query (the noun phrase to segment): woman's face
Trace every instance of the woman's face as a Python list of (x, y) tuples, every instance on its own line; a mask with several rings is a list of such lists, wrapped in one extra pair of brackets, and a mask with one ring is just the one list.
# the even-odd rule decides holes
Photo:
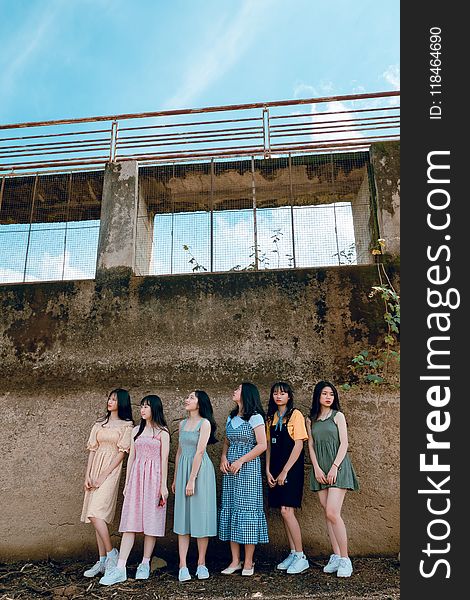
[(107, 408), (111, 413), (116, 412), (117, 412), (118, 408), (118, 399), (116, 393), (112, 393), (108, 399), (107, 404)]
[(141, 418), (149, 422), (152, 418), (152, 414), (150, 405), (147, 403), (143, 403), (145, 404), (141, 405), (140, 410)]
[(198, 409), (199, 408), (198, 401), (195, 391), (192, 391), (185, 400), (184, 402), (184, 406), (186, 411), (193, 411)]
[(276, 388), (273, 393), (273, 399), (278, 408), (281, 412), (285, 409), (289, 400), (289, 396), (288, 392), (284, 391), (283, 392), (280, 388)]
[(334, 398), (334, 393), (331, 387), (327, 386), (322, 389), (320, 396), (320, 405), (328, 408), (333, 404)]
[(232, 397), (234, 402), (238, 405), (239, 408), (243, 408), (243, 404), (241, 394), (242, 390), (242, 386), (240, 385), (239, 387), (234, 390), (233, 395)]

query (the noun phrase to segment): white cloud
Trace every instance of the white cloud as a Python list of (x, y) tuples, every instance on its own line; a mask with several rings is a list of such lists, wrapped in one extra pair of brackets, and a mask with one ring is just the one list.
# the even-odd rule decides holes
[(222, 21), (218, 23), (211, 23), (210, 34), (205, 38), (210, 40), (198, 49), (193, 49), (191, 62), (183, 76), (182, 84), (177, 92), (165, 102), (165, 106), (172, 109), (181, 108), (187, 108), (194, 104), (204, 91), (212, 85), (234, 66), (250, 47), (261, 27), (266, 25), (266, 15), (272, 8), (273, 1), (269, 0), (243, 0), (240, 4), (239, 12), (230, 21), (228, 25)]
[(311, 85), (300, 82), (295, 85), (294, 90), (294, 99), (303, 98), (312, 98), (317, 96), (318, 94), (315, 88)]
[(382, 76), (389, 85), (395, 90), (400, 90), (400, 70), (399, 66), (395, 64), (396, 65), (390, 65), (382, 74)]
[(49, 281), (62, 279), (62, 272), (64, 275), (64, 279), (70, 280), (89, 279), (94, 277), (94, 264), (91, 270), (85, 271), (77, 267), (71, 265), (71, 253), (66, 250), (65, 255), (61, 253), (58, 255), (45, 252), (37, 256), (33, 255), (28, 261), (27, 270), (26, 281)]
[(294, 87), (294, 98), (315, 98), (327, 96), (331, 96), (334, 92), (335, 88), (333, 82), (329, 81), (320, 82), (316, 87), (309, 84), (302, 82), (298, 82)]
[(0, 283), (15, 283), (23, 281), (23, 273), (18, 271), (12, 270), (10, 269), (0, 268)]
[(51, 3), (41, 4), (37, 11), (31, 11), (29, 17), (13, 37), (9, 45), (2, 48), (3, 64), (0, 70), (0, 84), (3, 98), (14, 91), (18, 79), (32, 61), (37, 60), (37, 54), (40, 48), (49, 40), (56, 25), (56, 20), (65, 6), (61, 3), (56, 1)]

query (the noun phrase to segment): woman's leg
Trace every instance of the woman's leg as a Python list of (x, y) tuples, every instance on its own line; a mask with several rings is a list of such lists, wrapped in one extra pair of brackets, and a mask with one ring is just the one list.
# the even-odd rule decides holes
[(101, 538), (101, 537), (96, 529), (95, 530), (95, 534), (97, 542), (98, 549), (100, 558), (105, 557), (106, 555), (106, 550), (105, 545)]
[(113, 548), (108, 529), (107, 523), (102, 519), (94, 517), (90, 517), (90, 521), (91, 521), (95, 529), (97, 535), (101, 540), (106, 553), (111, 551)]
[(178, 535), (179, 562), (179, 568), (187, 567), (187, 555), (189, 547), (190, 541), (190, 534), (186, 535)]
[(237, 542), (230, 541), (230, 547), (232, 558), (232, 560), (229, 566), (230, 567), (237, 567), (240, 562), (240, 544), (236, 543)]
[(286, 531), (289, 541), (291, 550), (295, 550), (297, 552), (303, 552), (302, 544), (302, 540), (300, 526), (295, 515), (295, 511), (293, 507), (281, 506), (281, 513)]
[(158, 539), (154, 536), (146, 535), (144, 537), (144, 542), (143, 557), (146, 561), (150, 561), (156, 543), (156, 539)]
[[(286, 522), (283, 517), (283, 523), (287, 538), (288, 538), (288, 540), (290, 551), (295, 551), (295, 546), (294, 541), (290, 532), (288, 526)], [(282, 508), (281, 510), (281, 517), (282, 515)]]
[(326, 513), (328, 494), (328, 489), (318, 491), (318, 496), (322, 507), (324, 511), (327, 529), (332, 548), (334, 554), (340, 556), (340, 548), (333, 529), (332, 525), (326, 517)]
[(327, 490), (328, 492), (326, 508), (326, 517), (331, 526), (337, 543), (339, 547), (339, 552), (334, 552), (343, 558), (348, 557), (347, 533), (345, 525), (341, 515), (342, 504), (347, 490), (344, 489), (331, 487)]
[(255, 548), (255, 544), (245, 544), (244, 547), (245, 548), (244, 569), (251, 569), (253, 565), (253, 559)]
[(201, 538), (197, 538), (198, 556), (198, 566), (201, 565), (205, 565), (205, 561), (207, 549), (209, 541), (209, 537), (205, 537)]
[(130, 553), (134, 544), (135, 538), (135, 532), (124, 532), (122, 536), (119, 553), (118, 564), (119, 568), (125, 567)]

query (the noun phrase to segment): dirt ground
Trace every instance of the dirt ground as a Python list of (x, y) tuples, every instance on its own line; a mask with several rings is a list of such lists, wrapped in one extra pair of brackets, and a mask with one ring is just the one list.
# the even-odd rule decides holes
[[(354, 572), (352, 577), (343, 579), (322, 573), (323, 559), (310, 559), (310, 568), (300, 575), (289, 575), (275, 570), (273, 562), (256, 562), (254, 577), (243, 577), (239, 574), (228, 576), (220, 575), (220, 570), (226, 566), (225, 562), (207, 564), (212, 574), (208, 580), (200, 581), (194, 578), (182, 584), (177, 581), (177, 565), (157, 567), (157, 560), (153, 559), (150, 580), (137, 582), (133, 579), (137, 565), (130, 564), (127, 571), (128, 581), (108, 587), (100, 586), (98, 578), (86, 579), (81, 575), (88, 564), (77, 562), (57, 562), (52, 560), (35, 563), (0, 564), (0, 600), (16, 600), (44, 598), (73, 600), (78, 598), (125, 600), (185, 600), (190, 598), (196, 600), (224, 600), (229, 597), (234, 600), (291, 599), (306, 598), (336, 600), (396, 600), (400, 598), (399, 581), (400, 576), (398, 559), (388, 557), (354, 558)], [(189, 567), (192, 575), (196, 567)]]

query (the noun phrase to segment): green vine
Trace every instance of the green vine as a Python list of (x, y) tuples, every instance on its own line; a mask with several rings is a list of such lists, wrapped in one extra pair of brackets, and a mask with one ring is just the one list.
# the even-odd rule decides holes
[[(351, 375), (351, 382), (343, 385), (343, 389), (350, 389), (352, 384), (360, 382), (370, 384), (394, 383), (398, 376), (398, 368), (400, 361), (399, 336), (400, 332), (400, 297), (393, 287), (382, 262), (377, 264), (380, 285), (372, 286), (369, 299), (380, 298), (384, 306), (384, 321), (386, 325), (386, 332), (384, 336), (382, 346), (362, 351), (352, 358), (349, 368)], [(385, 247), (385, 241), (380, 239), (376, 248), (371, 251), (375, 255), (382, 255)]]

